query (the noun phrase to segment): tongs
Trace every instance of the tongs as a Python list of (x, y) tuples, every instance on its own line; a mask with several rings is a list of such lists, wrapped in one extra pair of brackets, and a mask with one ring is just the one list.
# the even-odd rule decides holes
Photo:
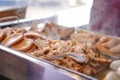
[(63, 53), (58, 55), (53, 55), (49, 57), (49, 60), (60, 60), (64, 57), (67, 56), (71, 58), (77, 62), (79, 63), (83, 63), (86, 62), (84, 63), (88, 62), (88, 60), (87, 56), (83, 55), (85, 54), (80, 53), (76, 53), (66, 52), (67, 53)]
[(113, 53), (103, 46), (99, 44), (96, 45), (97, 50), (96, 51), (110, 59), (115, 60), (120, 59), (120, 57), (119, 56), (115, 56), (114, 53)]

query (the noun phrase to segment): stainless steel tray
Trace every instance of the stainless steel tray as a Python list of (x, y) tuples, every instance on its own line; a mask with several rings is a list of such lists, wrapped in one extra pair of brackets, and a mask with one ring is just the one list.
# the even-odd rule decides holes
[[(98, 80), (94, 78), (81, 73), (77, 72), (67, 69), (57, 66), (52, 64), (47, 61), (43, 60), (39, 60), (36, 58), (29, 56), (25, 54), (0, 45), (0, 74), (5, 76), (13, 80)], [(50, 17), (48, 18), (39, 19), (33, 20), (20, 20), (18, 25), (17, 22), (17, 21), (8, 22), (4, 23), (1, 23), (0, 25), (2, 28), (8, 26), (15, 26), (17, 25), (18, 27), (23, 26), (28, 26), (35, 22), (35, 23), (37, 22), (41, 23), (39, 22), (53, 21), (54, 19), (56, 23), (56, 18), (52, 17)]]
[(57, 19), (57, 15), (51, 14), (49, 15), (45, 15), (45, 16), (41, 18), (31, 19), (18, 19), (14, 21), (4, 22), (1, 21), (7, 19), (8, 19), (12, 17), (16, 17), (17, 16), (12, 16), (0, 18), (0, 28), (8, 27), (12, 27), (17, 25), (17, 27), (22, 26), (26, 26), (30, 25), (34, 23), (44, 23), (50, 21), (56, 23), (57, 23), (58, 17)]

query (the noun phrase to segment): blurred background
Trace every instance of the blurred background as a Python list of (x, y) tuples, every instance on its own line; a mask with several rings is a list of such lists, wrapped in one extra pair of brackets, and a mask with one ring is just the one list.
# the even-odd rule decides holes
[[(13, 16), (14, 19), (11, 20), (13, 20), (17, 18), (14, 16), (18, 16), (19, 19), (31, 19), (42, 18), (43, 16), (50, 15), (57, 15), (58, 17), (58, 24), (60, 24), (66, 26), (78, 26), (86, 24), (89, 22), (90, 9), (92, 4), (93, 0), (0, 0), (0, 18), (2, 18), (8, 16)], [(10, 20), (9, 18), (8, 22)]]

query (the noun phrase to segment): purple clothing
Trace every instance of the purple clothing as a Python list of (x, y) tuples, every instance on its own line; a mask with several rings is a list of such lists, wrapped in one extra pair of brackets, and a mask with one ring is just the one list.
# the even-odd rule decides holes
[(91, 10), (90, 21), (89, 26), (90, 30), (91, 30), (101, 33), (115, 36), (119, 36), (120, 38), (120, 0), (94, 0), (93, 5)]

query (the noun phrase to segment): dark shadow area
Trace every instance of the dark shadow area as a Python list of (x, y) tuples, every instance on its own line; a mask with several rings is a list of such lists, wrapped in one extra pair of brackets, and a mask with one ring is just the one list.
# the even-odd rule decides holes
[(12, 80), (4, 76), (0, 75), (0, 80)]

